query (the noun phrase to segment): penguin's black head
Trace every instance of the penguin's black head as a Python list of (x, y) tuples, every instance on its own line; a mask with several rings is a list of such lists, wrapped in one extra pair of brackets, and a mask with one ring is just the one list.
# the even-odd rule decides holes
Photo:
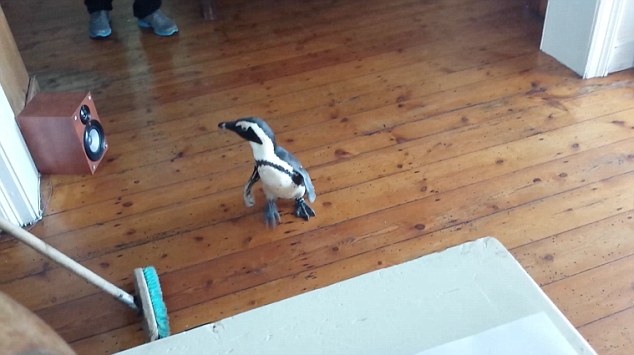
[(223, 122), (219, 123), (218, 128), (224, 129), (232, 131), (236, 133), (246, 140), (250, 142), (261, 144), (266, 140), (271, 141), (275, 146), (275, 140), (273, 132), (266, 122), (259, 118), (253, 117), (248, 118), (242, 118), (235, 121)]

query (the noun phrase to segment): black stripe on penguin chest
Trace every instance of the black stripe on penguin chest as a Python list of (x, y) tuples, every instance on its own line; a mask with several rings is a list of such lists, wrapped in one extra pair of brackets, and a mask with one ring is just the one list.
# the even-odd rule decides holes
[[(256, 165), (259, 171), (264, 168), (269, 168), (280, 174), (283, 176), (288, 176), (291, 180), (294, 185), (296, 185), (292, 187), (297, 187), (303, 185), (303, 177), (298, 173), (294, 171), (290, 171), (280, 165), (273, 163), (269, 161), (261, 160), (257, 160)], [(260, 174), (262, 178), (263, 171)]]

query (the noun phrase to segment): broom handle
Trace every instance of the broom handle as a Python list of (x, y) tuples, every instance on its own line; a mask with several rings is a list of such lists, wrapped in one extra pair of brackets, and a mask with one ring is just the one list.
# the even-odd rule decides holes
[(67, 256), (43, 241), (32, 234), (19, 227), (15, 226), (5, 219), (0, 216), (0, 229), (12, 235), (32, 248), (48, 257), (54, 261), (97, 287), (110, 294), (133, 309), (138, 311), (138, 308), (134, 302), (133, 296), (116, 286), (82, 265)]

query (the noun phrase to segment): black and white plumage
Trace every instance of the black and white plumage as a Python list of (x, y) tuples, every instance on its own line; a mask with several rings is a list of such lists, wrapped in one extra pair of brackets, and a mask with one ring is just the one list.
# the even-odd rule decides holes
[(267, 201), (265, 209), (265, 221), (269, 226), (274, 227), (280, 223), (280, 216), (276, 204), (276, 199), (295, 199), (295, 216), (308, 220), (311, 217), (315, 216), (315, 212), (304, 200), (304, 195), (308, 195), (308, 199), (312, 204), (316, 197), (315, 190), (308, 172), (304, 169), (298, 159), (285, 149), (276, 144), (274, 133), (265, 121), (255, 117), (251, 117), (229, 122), (221, 122), (217, 127), (235, 132), (244, 139), (248, 141), (252, 149), (255, 162), (254, 170), (244, 187), (243, 194), (244, 202), (247, 207), (252, 207), (255, 202), (252, 192), (252, 187), (257, 181), (262, 180), (263, 188)]

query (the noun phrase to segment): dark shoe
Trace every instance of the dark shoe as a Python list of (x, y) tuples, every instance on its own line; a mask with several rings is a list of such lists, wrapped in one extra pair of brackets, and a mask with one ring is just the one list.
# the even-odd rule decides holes
[(89, 36), (94, 39), (105, 38), (110, 36), (112, 32), (110, 25), (110, 16), (108, 11), (103, 10), (97, 11), (90, 14), (89, 29)]
[(178, 32), (178, 28), (174, 21), (169, 18), (159, 9), (142, 19), (139, 19), (138, 22), (139, 27), (144, 28), (152, 28), (155, 34), (161, 36), (170, 36)]

